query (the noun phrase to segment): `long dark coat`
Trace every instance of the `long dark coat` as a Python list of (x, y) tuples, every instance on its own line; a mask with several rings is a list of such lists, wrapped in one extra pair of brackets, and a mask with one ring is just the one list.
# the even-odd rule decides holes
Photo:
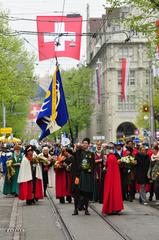
[(136, 171), (136, 180), (138, 184), (146, 184), (148, 181), (147, 175), (149, 167), (150, 161), (150, 157), (146, 154), (140, 152), (135, 156), (135, 160), (137, 160)]
[[(95, 164), (94, 157), (94, 153), (93, 153), (89, 151), (85, 151), (82, 149), (78, 149), (74, 155), (74, 157), (75, 161), (73, 165), (74, 171), (74, 177), (78, 177), (80, 180), (79, 186), (78, 187), (80, 191), (80, 192), (91, 193), (93, 192), (93, 184), (94, 166), (94, 162)], [(85, 159), (87, 159), (87, 161), (90, 165), (90, 167), (89, 171), (85, 170), (82, 169), (82, 161)]]

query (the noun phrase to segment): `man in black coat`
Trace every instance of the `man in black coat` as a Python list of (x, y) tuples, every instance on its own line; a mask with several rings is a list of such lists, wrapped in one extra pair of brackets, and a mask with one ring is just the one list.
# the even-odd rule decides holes
[(88, 149), (89, 143), (90, 145), (90, 141), (88, 138), (84, 138), (86, 139), (83, 139), (81, 148), (80, 148), (75, 152), (74, 157), (75, 158), (74, 163), (72, 166), (74, 174), (73, 179), (74, 177), (74, 185), (72, 189), (74, 193), (74, 203), (75, 209), (73, 215), (78, 215), (78, 211), (80, 200), (82, 197), (85, 208), (85, 215), (90, 215), (88, 208), (89, 199), (92, 198), (93, 190), (93, 184), (94, 164), (95, 162), (94, 157), (94, 153), (90, 152)]
[(145, 204), (145, 205), (147, 204), (146, 193), (146, 183), (148, 183), (148, 178), (147, 176), (150, 162), (150, 158), (146, 152), (146, 151), (145, 147), (141, 147), (141, 149), (139, 153), (135, 156), (135, 160), (137, 161), (136, 168), (136, 180), (139, 185), (140, 183), (140, 195), (139, 202)]
[[(123, 201), (126, 200), (128, 200), (128, 169), (121, 164), (119, 167), (120, 171), (121, 182), (122, 188), (122, 195)], [(118, 140), (115, 144), (115, 149), (114, 153), (118, 160), (122, 158), (124, 155), (123, 147), (123, 143), (119, 141)]]

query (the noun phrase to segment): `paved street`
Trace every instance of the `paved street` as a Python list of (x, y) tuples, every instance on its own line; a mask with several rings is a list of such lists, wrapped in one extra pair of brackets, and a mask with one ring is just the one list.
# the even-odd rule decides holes
[[(73, 239), (77, 240), (80, 239), (100, 239), (100, 240), (104, 239), (119, 240), (117, 239), (148, 240), (152, 239), (154, 240), (158, 240), (159, 232), (158, 224), (159, 218), (159, 211), (149, 206), (140, 205), (137, 200), (132, 203), (128, 202), (125, 203), (125, 208), (121, 215), (116, 216), (114, 215), (105, 217), (105, 221), (90, 208), (91, 216), (85, 216), (84, 212), (80, 211), (79, 216), (72, 216), (73, 208), (73, 204), (60, 204), (54, 197), (53, 188), (48, 189), (49, 194), (54, 201)], [(66, 239), (63, 233), (61, 224), (57, 215), (50, 202), (49, 198), (39, 201), (36, 205), (30, 206), (26, 206), (24, 202), (12, 197), (4, 196), (1, 193), (0, 198), (0, 240), (8, 240), (12, 239), (16, 240), (20, 239), (25, 240), (53, 240), (59, 239), (61, 240)], [(92, 203), (91, 204), (100, 214), (102, 204)], [(118, 229), (122, 236), (122, 238), (118, 233)]]

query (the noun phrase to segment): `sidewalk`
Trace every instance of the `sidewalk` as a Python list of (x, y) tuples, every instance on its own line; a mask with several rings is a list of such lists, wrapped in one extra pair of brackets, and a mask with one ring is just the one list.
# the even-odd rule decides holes
[(64, 239), (64, 235), (60, 228), (55, 215), (52, 211), (52, 209), (48, 199), (39, 200), (37, 204), (30, 206), (26, 205), (25, 201), (20, 201), (16, 198), (7, 196), (5, 196), (0, 192), (0, 239), (3, 240), (31, 240), (57, 240)]

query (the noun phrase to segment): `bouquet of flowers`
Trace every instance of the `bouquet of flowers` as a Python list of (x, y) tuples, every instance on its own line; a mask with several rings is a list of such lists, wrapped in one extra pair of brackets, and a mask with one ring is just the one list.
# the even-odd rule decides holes
[(135, 164), (135, 158), (133, 156), (127, 155), (129, 156), (122, 157), (122, 158), (118, 160), (119, 166), (124, 167), (131, 169)]
[(55, 169), (58, 168), (63, 168), (64, 166), (63, 167), (63, 162), (65, 158), (64, 156), (60, 155), (58, 156), (57, 156), (54, 163), (54, 167)]
[(156, 180), (157, 177), (158, 179), (159, 175), (159, 161), (156, 161), (156, 162), (152, 170), (152, 180)]
[(90, 163), (88, 163), (87, 159), (83, 159), (82, 161), (82, 165), (81, 166), (83, 170), (88, 170), (86, 171), (91, 172)]
[(44, 163), (42, 164), (48, 165), (49, 164), (48, 159), (43, 156), (37, 155), (33, 157), (33, 161), (35, 164), (40, 163)]
[(14, 165), (13, 164), (13, 160), (8, 160), (6, 161), (7, 171), (7, 176), (6, 174), (8, 181), (10, 181), (12, 176), (14, 176), (16, 172), (15, 171)]

